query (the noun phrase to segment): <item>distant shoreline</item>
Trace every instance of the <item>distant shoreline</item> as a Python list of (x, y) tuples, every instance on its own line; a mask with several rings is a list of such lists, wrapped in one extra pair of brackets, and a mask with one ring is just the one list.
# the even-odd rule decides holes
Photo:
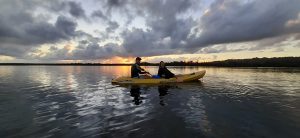
[[(230, 59), (222, 61), (202, 62), (198, 62), (188, 61), (190, 62), (179, 61), (167, 62), (166, 65), (169, 66), (196, 66), (227, 67), (300, 67), (300, 57), (275, 57), (273, 58), (262, 58), (242, 59)], [(131, 64), (114, 63), (110, 64), (105, 63), (0, 63), (0, 66), (130, 66)], [(150, 63), (144, 62), (140, 64), (143, 66), (158, 66), (158, 63)]]
[(132, 64), (110, 64), (94, 63), (0, 63), (0, 66), (13, 66), (11, 65), (16, 66), (39, 66), (43, 65), (48, 66), (129, 66)]

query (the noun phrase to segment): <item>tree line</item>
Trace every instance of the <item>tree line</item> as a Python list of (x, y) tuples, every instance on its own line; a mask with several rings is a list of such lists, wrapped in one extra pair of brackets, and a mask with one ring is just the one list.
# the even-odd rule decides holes
[[(183, 61), (179, 61), (167, 62), (166, 65), (169, 66), (207, 66), (226, 67), (300, 67), (300, 57), (279, 57), (269, 58), (263, 57), (265, 58), (261, 58), (241, 59), (230, 59), (221, 61), (203, 62), (197, 62), (189, 61), (187, 62)], [(149, 63), (143, 63), (143, 65), (155, 65), (157, 64)]]

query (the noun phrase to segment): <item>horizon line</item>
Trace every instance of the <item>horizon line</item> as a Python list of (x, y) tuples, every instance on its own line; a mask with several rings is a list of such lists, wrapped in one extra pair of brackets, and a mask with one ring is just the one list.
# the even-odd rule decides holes
[[(0, 65), (17, 64), (22, 65), (20, 64), (27, 65), (25, 64), (32, 65), (46, 65), (44, 64), (53, 65), (73, 65), (80, 64), (84, 65), (85, 64), (102, 65), (130, 65), (134, 63), (135, 62), (129, 63), (110, 63), (92, 62), (68, 62), (64, 63), (56, 62), (21, 62), (0, 62)], [(168, 64), (177, 63), (181, 63), (186, 64), (190, 63), (197, 64), (206, 63), (221, 62), (233, 60), (247, 60), (264, 59), (270, 59), (287, 58), (300, 58), (300, 56), (288, 56), (286, 57), (260, 57), (262, 58), (256, 57), (252, 58), (238, 59), (227, 59), (223, 60), (209, 61), (201, 61), (203, 62), (195, 61), (191, 61), (193, 60), (187, 61), (172, 61), (164, 62)], [(141, 64), (159, 64), (159, 62), (141, 62)]]

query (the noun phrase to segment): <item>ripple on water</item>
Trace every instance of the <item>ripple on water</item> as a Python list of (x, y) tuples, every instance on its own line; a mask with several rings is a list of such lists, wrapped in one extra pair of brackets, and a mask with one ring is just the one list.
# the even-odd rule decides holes
[[(119, 76), (127, 74), (126, 69), (131, 69), (126, 67), (120, 73), (116, 67), (74, 67), (27, 67), (9, 72), (10, 75), (2, 75), (6, 80), (0, 79), (0, 115), (1, 121), (0, 132), (6, 131), (10, 137), (121, 137), (132, 136), (191, 137), (199, 137), (203, 135), (209, 137), (270, 137), (283, 136), (292, 137), (297, 135), (300, 122), (299, 99), (299, 73), (279, 72), (271, 72), (267, 70), (253, 69), (207, 68), (207, 73), (200, 83), (173, 85), (167, 87), (153, 86), (140, 86), (139, 92), (133, 93), (131, 87), (126, 87), (110, 84), (112, 74)], [(204, 68), (173, 68), (178, 73), (200, 70)], [(157, 69), (149, 67), (151, 72)]]

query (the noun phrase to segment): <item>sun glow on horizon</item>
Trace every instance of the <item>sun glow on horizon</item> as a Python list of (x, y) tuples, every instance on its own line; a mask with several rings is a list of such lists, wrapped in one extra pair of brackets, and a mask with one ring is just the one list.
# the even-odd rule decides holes
[(11, 61), (15, 59), (14, 57), (4, 55), (0, 55), (0, 61)]
[(103, 60), (99, 62), (106, 64), (111, 64), (116, 63), (127, 64), (134, 63), (134, 61), (135, 57), (111, 57), (113, 58)]

